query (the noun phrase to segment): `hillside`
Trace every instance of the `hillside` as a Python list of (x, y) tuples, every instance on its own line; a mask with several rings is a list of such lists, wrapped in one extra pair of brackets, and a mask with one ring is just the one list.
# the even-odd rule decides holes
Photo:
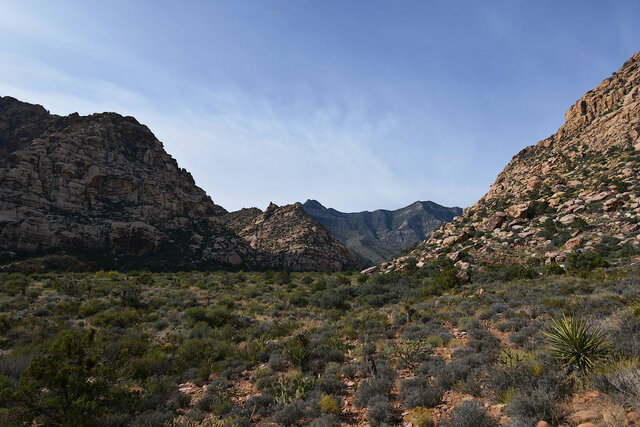
[(324, 227), (309, 216), (299, 203), (280, 207), (272, 203), (264, 212), (257, 208), (244, 209), (228, 214), (222, 218), (224, 224), (246, 240), (253, 249), (272, 258), (271, 264), (280, 266), (282, 268), (295, 271), (306, 270), (337, 271), (356, 268), (357, 264), (350, 252), (330, 233)]
[(459, 269), (468, 270), (495, 262), (501, 263), (560, 264), (583, 262), (603, 263), (602, 258), (627, 258), (637, 253), (640, 242), (640, 183), (637, 176), (640, 163), (640, 53), (636, 53), (616, 72), (582, 97), (565, 114), (566, 123), (552, 136), (524, 149), (514, 157), (484, 196), (451, 223), (442, 226), (407, 256), (398, 258), (382, 268), (387, 269), (414, 263), (420, 266), (444, 254), (454, 261)]
[(364, 265), (371, 265), (380, 263), (399, 255), (401, 251), (408, 248), (415, 243), (423, 240), (427, 237), (444, 222), (449, 222), (456, 216), (461, 214), (462, 210), (456, 207), (448, 208), (429, 201), (424, 202), (418, 201), (401, 209), (393, 210), (381, 210), (347, 213), (343, 213), (331, 208), (327, 208), (315, 200), (307, 200), (302, 206), (309, 215), (324, 226), (346, 246), (360, 261)]
[[(49, 114), (42, 106), (24, 103), (10, 97), (1, 97), (0, 102), (0, 264), (9, 264), (12, 269), (73, 268), (147, 268), (159, 270), (236, 268), (253, 269), (283, 268), (324, 269), (335, 260), (325, 260), (320, 255), (340, 251), (332, 241), (329, 247), (321, 248), (327, 235), (317, 228), (306, 230), (307, 241), (313, 241), (312, 260), (307, 256), (303, 241), (288, 253), (283, 248), (275, 258), (271, 252), (262, 253), (221, 223), (221, 219), (228, 211), (214, 203), (202, 189), (196, 186), (191, 174), (179, 166), (149, 129), (133, 118), (111, 113), (94, 114), (82, 117), (75, 113), (65, 117)], [(317, 238), (312, 235), (316, 229), (321, 232)], [(298, 255), (305, 259), (297, 262)]]

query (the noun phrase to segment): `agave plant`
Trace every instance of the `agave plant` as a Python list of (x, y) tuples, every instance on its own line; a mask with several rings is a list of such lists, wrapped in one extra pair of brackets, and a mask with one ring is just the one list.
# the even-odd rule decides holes
[(610, 349), (610, 345), (604, 333), (598, 328), (592, 328), (587, 321), (570, 316), (563, 315), (561, 318), (552, 319), (544, 332), (552, 355), (563, 362), (565, 366), (577, 366), (582, 372), (591, 370), (597, 360), (607, 355)]

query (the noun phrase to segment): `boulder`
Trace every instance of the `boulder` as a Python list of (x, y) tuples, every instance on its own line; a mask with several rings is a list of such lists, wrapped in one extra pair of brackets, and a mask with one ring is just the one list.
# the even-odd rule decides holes
[(466, 232), (464, 232), (456, 236), (455, 244), (456, 243), (462, 243), (469, 239), (470, 237), (468, 233)]
[(530, 204), (527, 202), (514, 205), (510, 206), (506, 211), (507, 214), (515, 218), (526, 219), (529, 215)]
[(487, 222), (487, 228), (490, 230), (494, 230), (501, 227), (505, 222), (507, 217), (506, 213), (502, 212), (497, 212), (493, 214), (493, 215)]
[(573, 223), (575, 220), (576, 216), (572, 214), (568, 214), (559, 218), (558, 221), (562, 224), (567, 225)]
[(447, 247), (451, 246), (456, 243), (457, 239), (457, 237), (455, 236), (448, 236), (443, 239), (442, 244)]
[(609, 199), (603, 203), (603, 207), (605, 212), (612, 212), (617, 210), (620, 205), (620, 201), (616, 198), (613, 198)]
[(599, 193), (586, 198), (585, 201), (587, 203), (594, 203), (601, 202), (612, 195), (613, 193), (610, 191), (603, 191)]
[(539, 177), (535, 176), (530, 178), (527, 184), (527, 188), (530, 190), (532, 190), (541, 185), (543, 182)]
[(568, 240), (565, 244), (566, 248), (568, 249), (572, 249), (580, 246), (584, 243), (584, 239), (582, 236), (578, 236)]

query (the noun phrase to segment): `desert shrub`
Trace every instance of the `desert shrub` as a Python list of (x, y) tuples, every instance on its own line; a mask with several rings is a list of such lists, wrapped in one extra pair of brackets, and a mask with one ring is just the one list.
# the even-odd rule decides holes
[(358, 364), (354, 363), (347, 363), (349, 364), (342, 365), (340, 369), (341, 373), (344, 377), (352, 380), (353, 379), (357, 376), (358, 372), (361, 368)]
[(309, 425), (311, 427), (332, 427), (337, 424), (338, 418), (335, 414), (324, 414), (311, 421)]
[(79, 301), (71, 300), (66, 300), (68, 301), (63, 301), (57, 304), (52, 310), (54, 314), (65, 315), (71, 315), (77, 312), (80, 305)]
[(142, 355), (133, 358), (127, 363), (126, 370), (132, 378), (141, 379), (157, 374), (163, 374), (171, 370), (172, 366), (170, 355), (159, 349), (154, 348), (150, 349)]
[(202, 339), (185, 339), (178, 348), (174, 362), (177, 367), (193, 366), (195, 364), (205, 362), (209, 364), (219, 361), (236, 351), (236, 347), (225, 341), (218, 340), (214, 338), (206, 338)]
[(318, 406), (321, 411), (326, 414), (335, 414), (337, 415), (341, 413), (340, 402), (336, 398), (331, 396), (325, 393), (318, 402)]
[(136, 427), (163, 427), (174, 418), (173, 412), (166, 410), (154, 410), (145, 411), (137, 415), (135, 420), (126, 424)]
[(109, 304), (103, 299), (95, 298), (96, 299), (91, 299), (85, 302), (80, 306), (79, 310), (79, 314), (83, 317), (91, 316), (95, 314), (108, 308)]
[(142, 289), (139, 284), (135, 283), (125, 283), (117, 286), (113, 289), (112, 293), (115, 297), (119, 298), (122, 304), (126, 307), (130, 307), (137, 308), (141, 306), (142, 294)]
[(578, 368), (583, 372), (592, 369), (597, 361), (609, 353), (610, 346), (604, 334), (597, 328), (592, 328), (586, 321), (573, 317), (562, 316), (562, 318), (552, 319), (551, 323), (547, 326), (545, 333), (551, 354), (556, 358), (560, 360), (567, 366), (574, 366)]
[(433, 418), (433, 414), (432, 410), (427, 408), (421, 407), (417, 407), (405, 413), (404, 419), (409, 422), (414, 426), (419, 427), (435, 427), (435, 423)]
[(369, 425), (374, 426), (378, 426), (391, 423), (393, 418), (393, 407), (388, 398), (378, 395), (370, 401), (368, 405), (367, 418)]
[(270, 356), (268, 362), (268, 366), (275, 371), (281, 371), (285, 369), (286, 369), (286, 361), (284, 357), (282, 355), (280, 351), (274, 351)]
[(491, 264), (484, 267), (485, 272), (479, 272), (474, 276), (475, 280), (482, 283), (493, 282), (507, 282), (519, 279), (532, 279), (538, 276), (536, 272), (531, 266), (515, 263), (510, 264), (494, 263), (496, 264)]
[(573, 252), (567, 255), (566, 265), (567, 271), (572, 274), (581, 274), (583, 275), (597, 268), (603, 268), (609, 265), (607, 261), (598, 252), (590, 251), (585, 253), (579, 252)]
[(433, 348), (442, 347), (444, 344), (443, 338), (441, 336), (437, 335), (429, 335), (425, 340), (427, 344), (428, 344)]
[(252, 397), (246, 401), (244, 406), (251, 414), (255, 414), (261, 416), (266, 416), (270, 411), (270, 406), (273, 402), (272, 396), (264, 395), (257, 395)]
[(497, 421), (479, 402), (472, 400), (465, 400), (455, 407), (447, 418), (443, 422), (443, 427), (493, 427), (498, 425)]
[(388, 398), (394, 384), (394, 378), (393, 373), (380, 366), (378, 370), (378, 375), (370, 378), (359, 383), (355, 398), (355, 402), (357, 406), (362, 407), (368, 406), (370, 402), (377, 398), (389, 399)]
[(554, 262), (544, 267), (542, 273), (543, 276), (560, 275), (562, 275), (566, 273), (565, 269), (561, 266), (558, 264)]
[(169, 378), (161, 376), (153, 376), (146, 379), (142, 384), (143, 391), (138, 404), (141, 409), (148, 410), (156, 409), (168, 401), (171, 394), (175, 391), (176, 387), (174, 383)]
[(432, 353), (431, 346), (422, 339), (417, 341), (410, 340), (402, 341), (392, 344), (391, 349), (391, 355), (397, 359), (400, 368), (406, 368), (413, 371), (424, 360)]
[(628, 358), (636, 358), (640, 357), (640, 315), (633, 314), (632, 316), (625, 316), (620, 323), (616, 330), (611, 331), (611, 341), (614, 351), (619, 354)]
[(187, 394), (179, 391), (174, 395), (173, 400), (177, 408), (188, 408), (191, 402), (191, 397)]
[(304, 307), (308, 305), (309, 301), (309, 299), (306, 293), (302, 291), (296, 291), (289, 296), (289, 303), (297, 307)]
[(207, 414), (206, 412), (198, 409), (193, 409), (185, 413), (186, 423), (188, 425), (194, 425), (196, 426), (203, 422)]
[(206, 322), (212, 327), (221, 327), (228, 323), (231, 316), (231, 312), (230, 308), (221, 304), (212, 306), (208, 309), (204, 309), (203, 307), (192, 307), (186, 310), (184, 314), (191, 319), (194, 323), (199, 322)]
[(440, 403), (444, 394), (444, 391), (437, 381), (435, 382), (430, 382), (428, 378), (420, 377), (411, 378), (403, 380), (400, 385), (399, 396), (404, 405), (407, 409), (412, 409), (416, 407), (433, 407)]
[(640, 404), (640, 360), (634, 359), (619, 358), (602, 365), (593, 371), (590, 376), (591, 383), (603, 392), (612, 395), (616, 395), (626, 405), (634, 406)]
[(140, 316), (137, 310), (132, 308), (127, 307), (125, 308), (114, 307), (104, 311), (103, 311), (94, 316), (91, 322), (94, 326), (109, 327), (116, 327), (125, 328), (139, 321)]
[(296, 400), (286, 405), (282, 410), (281, 410), (275, 414), (274, 419), (276, 422), (284, 426), (292, 426), (296, 424), (299, 420), (305, 416), (305, 403), (299, 400)]
[(329, 310), (333, 309), (340, 310), (349, 310), (351, 306), (348, 301), (350, 299), (348, 295), (344, 295), (337, 291), (333, 289), (320, 292), (315, 294), (311, 297), (310, 302), (313, 306), (323, 309)]
[(509, 341), (519, 346), (522, 346), (528, 342), (528, 336), (526, 332), (524, 331), (517, 331), (519, 332), (514, 332), (509, 335)]
[(558, 392), (557, 388), (543, 385), (538, 385), (536, 388), (517, 391), (515, 395), (506, 406), (506, 412), (512, 419), (516, 425), (536, 425), (539, 420), (554, 421), (554, 402), (558, 396)]
[(433, 281), (434, 285), (439, 289), (448, 290), (461, 285), (465, 281), (459, 276), (456, 268), (451, 266), (442, 269), (438, 275)]

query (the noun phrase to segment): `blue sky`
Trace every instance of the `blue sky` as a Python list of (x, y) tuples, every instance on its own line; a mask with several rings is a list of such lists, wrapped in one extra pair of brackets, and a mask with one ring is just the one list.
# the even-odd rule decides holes
[(230, 210), (253, 206), (265, 208), (271, 200), (279, 205), (313, 198), (342, 211), (400, 208), (416, 200), (431, 200), (446, 205), (469, 206), (479, 199), (516, 152), (552, 134), (562, 125), (566, 109), (640, 50), (640, 1), (301, 1), (64, 1), (0, 1), (0, 94), (39, 104), (57, 114), (114, 111), (135, 117), (150, 128), (182, 166), (189, 170), (214, 201)]

